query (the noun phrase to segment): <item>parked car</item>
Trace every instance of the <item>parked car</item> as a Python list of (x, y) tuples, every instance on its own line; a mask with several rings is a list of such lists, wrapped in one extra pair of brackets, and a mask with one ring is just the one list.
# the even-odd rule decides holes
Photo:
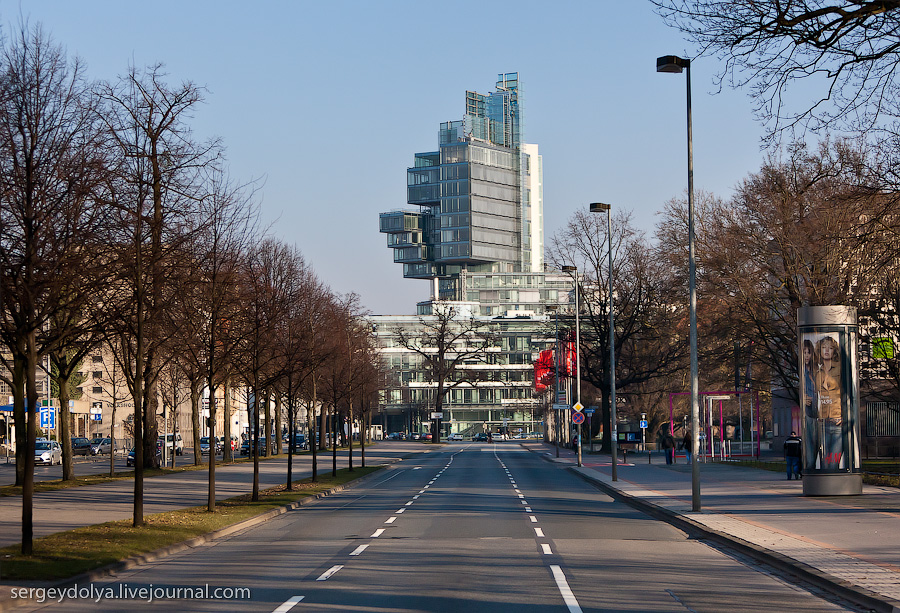
[(94, 455), (108, 454), (112, 452), (112, 442), (110, 438), (105, 438), (99, 437), (91, 440), (91, 454)]
[[(165, 435), (170, 454), (174, 448), (175, 455), (182, 455), (184, 450), (184, 445), (181, 433), (170, 433)], [(161, 449), (162, 445), (163, 435), (160, 435), (158, 447)]]
[(62, 464), (62, 454), (61, 447), (57, 441), (42, 440), (35, 443), (35, 463), (51, 465)]
[[(126, 466), (130, 467), (134, 466), (135, 462), (135, 449), (133, 446), (127, 455), (126, 460)], [(157, 448), (157, 459), (161, 459), (161, 447), (158, 443)]]
[[(200, 442), (200, 446), (201, 454), (209, 454), (210, 448), (210, 437), (201, 437)], [(220, 440), (217, 437), (215, 440), (216, 454), (220, 454), (222, 451), (222, 445)]]
[[(240, 450), (240, 455), (248, 455), (248, 456), (252, 454), (252, 447), (253, 439), (254, 438), (250, 437), (242, 443)], [(265, 437), (259, 437), (260, 450), (259, 455), (263, 456), (267, 455), (267, 448), (266, 441)]]
[(71, 439), (72, 451), (73, 455), (90, 455), (92, 452), (92, 447), (91, 442), (89, 439), (82, 437), (73, 437)]
[[(301, 434), (295, 434), (294, 440), (293, 451), (298, 451), (302, 450), (306, 448), (306, 440), (305, 435)], [(288, 442), (290, 446), (290, 437), (288, 437)]]

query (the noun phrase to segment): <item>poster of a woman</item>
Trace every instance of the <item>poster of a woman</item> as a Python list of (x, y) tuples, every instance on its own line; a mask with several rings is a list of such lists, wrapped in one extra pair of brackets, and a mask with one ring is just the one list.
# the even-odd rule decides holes
[(819, 429), (817, 420), (818, 416), (818, 395), (816, 391), (815, 375), (818, 363), (818, 359), (813, 340), (808, 338), (803, 340), (802, 347), (802, 360), (803, 400), (805, 419), (803, 435), (802, 439), (804, 444), (802, 460), (805, 469), (813, 469), (821, 466)]
[(825, 335), (819, 340), (816, 348), (817, 364), (815, 375), (815, 387), (818, 400), (818, 431), (822, 447), (823, 456), (821, 460), (821, 468), (840, 469), (842, 461), (842, 390), (840, 349), (837, 341), (833, 336)]

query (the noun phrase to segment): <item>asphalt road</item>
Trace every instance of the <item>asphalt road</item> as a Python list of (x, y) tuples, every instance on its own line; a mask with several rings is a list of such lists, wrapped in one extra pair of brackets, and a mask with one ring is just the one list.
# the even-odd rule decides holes
[[(817, 612), (847, 610), (787, 583), (781, 578), (721, 552), (608, 497), (557, 464), (550, 463), (512, 443), (489, 444), (453, 444), (396, 464), (357, 486), (211, 544), (132, 569), (107, 580), (77, 586), (87, 598), (48, 603), (27, 610), (106, 611), (145, 610), (305, 612), (309, 611), (408, 612), (589, 611), (748, 612), (780, 610)], [(140, 600), (141, 589), (155, 595), (154, 601)], [(184, 599), (188, 589), (208, 598)], [(129, 602), (98, 595), (131, 595)]]

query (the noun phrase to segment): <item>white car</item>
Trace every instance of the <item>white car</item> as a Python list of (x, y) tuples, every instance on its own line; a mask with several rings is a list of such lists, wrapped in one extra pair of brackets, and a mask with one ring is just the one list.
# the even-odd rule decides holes
[(35, 442), (35, 463), (39, 464), (55, 465), (62, 464), (62, 454), (60, 444), (56, 441), (43, 440)]
[(451, 433), (447, 438), (448, 441), (463, 441), (464, 439), (462, 435), (457, 433)]

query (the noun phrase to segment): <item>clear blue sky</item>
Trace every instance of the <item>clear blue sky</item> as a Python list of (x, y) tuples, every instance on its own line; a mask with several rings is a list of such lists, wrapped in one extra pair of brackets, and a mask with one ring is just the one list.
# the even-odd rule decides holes
[[(685, 75), (657, 74), (654, 67), (657, 56), (690, 52), (679, 33), (664, 26), (645, 0), (527, 1), (301, 1), (155, 0), (151, 3), (116, 0), (25, 0), (0, 3), (0, 19), (5, 29), (15, 28), (20, 16), (43, 24), (55, 39), (86, 62), (90, 78), (111, 79), (133, 64), (164, 63), (173, 82), (188, 79), (210, 90), (193, 123), (197, 136), (220, 136), (227, 148), (231, 174), (238, 179), (265, 178), (260, 200), (264, 218), (274, 234), (298, 246), (319, 275), (338, 292), (358, 292), (365, 307), (375, 314), (411, 314), (428, 295), (428, 283), (405, 279), (378, 229), (378, 213), (405, 207), (406, 173), (414, 152), (435, 150), (439, 122), (462, 119), (466, 89), (489, 93), (499, 72), (518, 72), (523, 91), (526, 141), (539, 144), (544, 163), (544, 212), (547, 242), (576, 209), (598, 199), (633, 211), (637, 224), (651, 232), (663, 204), (686, 190)], [(695, 186), (724, 196), (762, 161), (761, 128), (751, 117), (751, 100), (742, 92), (714, 93), (715, 60), (701, 59), (692, 65)]]

